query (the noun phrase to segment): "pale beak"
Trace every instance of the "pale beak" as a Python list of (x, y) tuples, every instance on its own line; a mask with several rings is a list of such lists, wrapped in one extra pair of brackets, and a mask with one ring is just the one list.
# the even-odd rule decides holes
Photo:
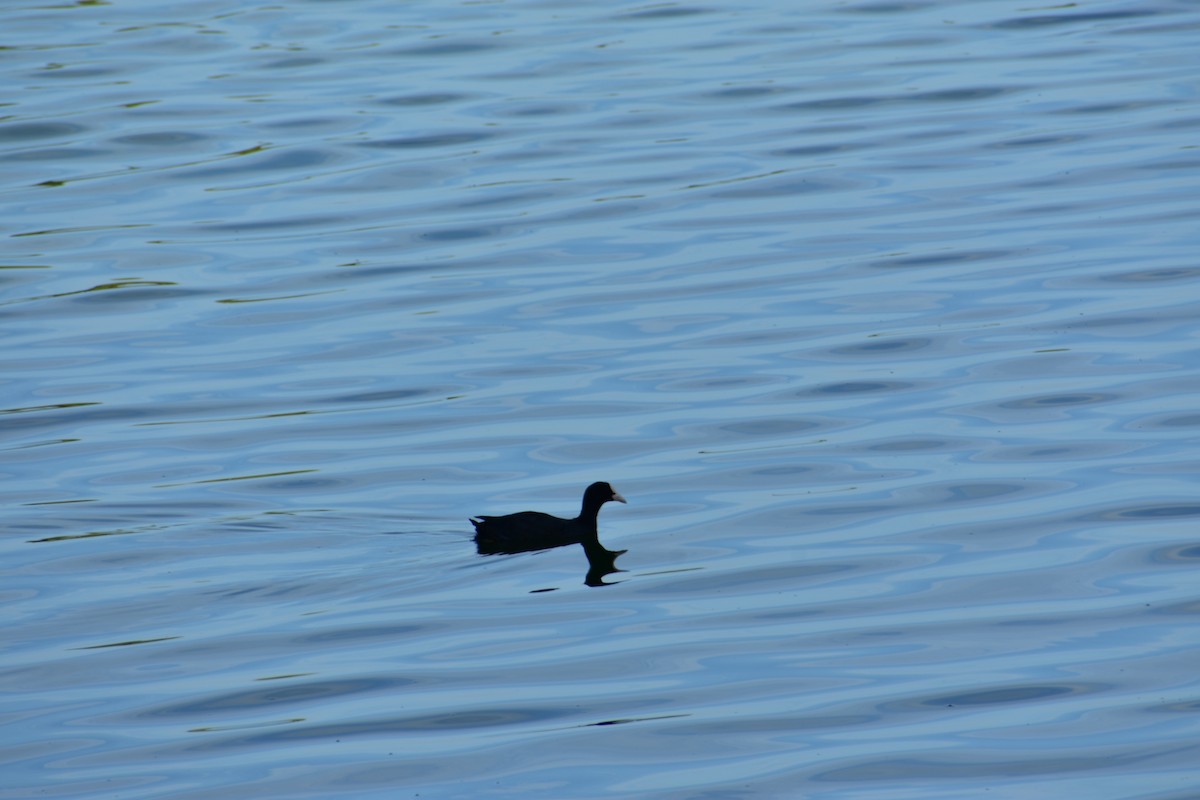
[(627, 503), (627, 500), (618, 492), (614, 491), (611, 498), (613, 500), (622, 503)]

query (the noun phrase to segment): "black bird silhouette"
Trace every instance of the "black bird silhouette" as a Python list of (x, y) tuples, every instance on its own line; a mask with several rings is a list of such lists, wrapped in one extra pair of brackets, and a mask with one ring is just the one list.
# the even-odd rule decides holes
[(541, 512), (527, 511), (501, 516), (480, 516), (470, 519), (476, 530), (475, 541), (479, 554), (506, 554), (533, 551), (581, 543), (591, 563), (610, 561), (625, 551), (608, 551), (598, 540), (597, 517), (602, 504), (611, 501), (626, 503), (626, 499), (605, 482), (595, 482), (584, 491), (580, 515), (573, 519), (564, 519)]

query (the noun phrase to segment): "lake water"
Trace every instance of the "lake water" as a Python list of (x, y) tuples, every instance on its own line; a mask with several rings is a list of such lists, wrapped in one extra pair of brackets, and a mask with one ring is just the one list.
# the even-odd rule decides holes
[[(1200, 141), (1196, 2), (577, 3), (558, 0), (274, 3), (14, 0), (0, 11), (6, 89), (0, 95), (0, 383), (3, 387), (0, 798), (682, 798), (1180, 800), (1200, 796), (1200, 494)], [(570, 516), (589, 482), (608, 479), (630, 502), (603, 508), (601, 540), (626, 553), (598, 587), (578, 546), (509, 556), (477, 556), (467, 517), (534, 509)]]

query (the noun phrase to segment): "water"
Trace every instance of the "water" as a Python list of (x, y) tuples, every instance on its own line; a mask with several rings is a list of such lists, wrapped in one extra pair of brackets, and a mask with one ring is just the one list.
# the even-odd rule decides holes
[[(246, 6), (201, 1), (7, 5), (1, 12), (7, 88), (0, 126), (4, 540), (0, 798), (424, 797), (671, 798), (1193, 798), (1200, 789), (1200, 688), (1195, 677), (1197, 530), (1197, 130), (1194, 2), (1026, 5), (1011, 2), (842, 4), (304, 3)], [(601, 512), (604, 544), (628, 550), (603, 587), (587, 585), (579, 547), (497, 558), (474, 555), (467, 516), (532, 508), (568, 515), (591, 480), (610, 480), (631, 502)]]

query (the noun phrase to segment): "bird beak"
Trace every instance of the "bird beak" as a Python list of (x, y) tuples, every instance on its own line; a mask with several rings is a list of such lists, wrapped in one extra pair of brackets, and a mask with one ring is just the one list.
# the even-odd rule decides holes
[(623, 503), (627, 503), (627, 500), (618, 492), (614, 491), (611, 499), (618, 502)]

